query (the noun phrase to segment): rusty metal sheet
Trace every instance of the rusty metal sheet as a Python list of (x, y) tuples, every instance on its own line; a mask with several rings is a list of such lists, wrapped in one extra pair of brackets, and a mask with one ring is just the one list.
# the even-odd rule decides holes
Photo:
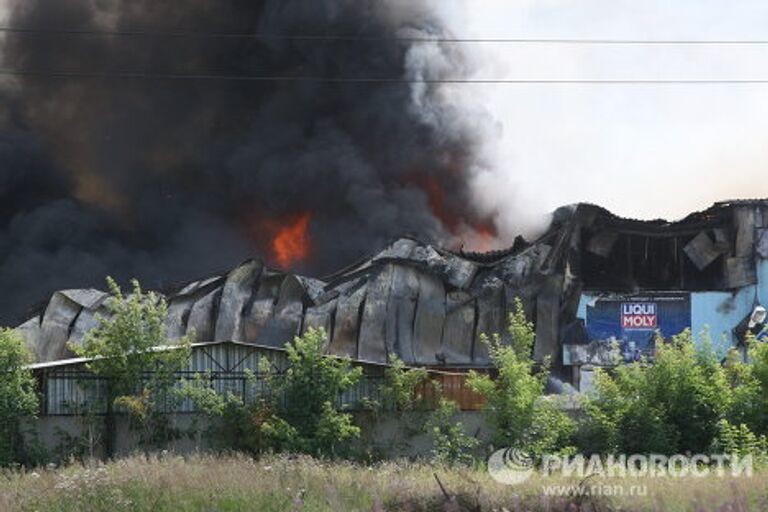
[(300, 333), (304, 310), (303, 301), (305, 291), (301, 283), (295, 276), (289, 275), (284, 280), (281, 286), (273, 317), (263, 334), (267, 336), (265, 344), (278, 347), (282, 347)]
[(165, 322), (166, 334), (171, 340), (175, 340), (184, 336), (187, 331), (187, 323), (193, 306), (195, 302), (194, 297), (188, 295), (175, 297), (169, 302)]
[(743, 258), (752, 256), (754, 251), (755, 211), (752, 207), (739, 207), (734, 212), (734, 218), (736, 230), (736, 235), (735, 256)]
[(262, 336), (262, 332), (266, 327), (273, 315), (274, 309), (274, 300), (269, 298), (254, 300), (246, 314), (244, 321), (244, 333), (245, 341), (251, 343), (257, 343), (262, 338), (266, 339), (266, 336)]
[[(467, 385), (466, 381), (468, 377), (466, 373), (458, 373), (452, 374), (435, 372), (430, 374), (430, 380), (438, 383), (441, 390), (441, 397), (455, 402), (460, 410), (465, 411), (477, 411), (482, 409), (486, 402), (485, 398), (471, 390)], [(427, 383), (423, 388), (423, 394), (429, 396), (429, 389), (434, 387)], [(435, 396), (434, 404), (436, 405), (440, 397)]]
[(68, 290), (62, 290), (61, 293), (74, 302), (87, 309), (95, 310), (102, 306), (109, 295), (105, 292), (94, 289), (72, 289)]
[(189, 319), (187, 323), (187, 334), (194, 330), (195, 341), (212, 341), (214, 337), (214, 306), (217, 296), (221, 293), (221, 289), (215, 289), (196, 301), (190, 310)]
[(358, 358), (358, 350), (357, 343), (359, 331), (361, 326), (362, 308), (362, 304), (366, 294), (366, 286), (363, 285), (346, 293), (341, 295), (337, 300), (337, 304), (332, 341), (330, 347), (330, 351), (332, 354), (354, 358)]
[(441, 338), (446, 315), (446, 297), (445, 288), (442, 281), (436, 277), (422, 273), (419, 277), (419, 283), (418, 300), (416, 306), (413, 336), (415, 363), (425, 365), (434, 365), (440, 362), (437, 358), (437, 354), (441, 351)]
[(605, 258), (609, 256), (618, 237), (618, 233), (616, 231), (608, 230), (603, 230), (592, 236), (588, 242), (586, 247), (587, 251), (602, 257)]
[(397, 356), (407, 364), (414, 364), (416, 360), (414, 352), (413, 339), (416, 307), (419, 291), (419, 276), (417, 271), (410, 266), (395, 265), (392, 280), (391, 291), (388, 298), (387, 317), (387, 342), (388, 352)]
[(244, 337), (241, 323), (243, 307), (249, 299), (253, 291), (254, 284), (260, 275), (262, 268), (261, 263), (255, 260), (247, 262), (230, 272), (224, 285), (219, 305), (214, 337), (215, 341), (227, 340), (232, 341), (243, 341)]
[(443, 331), (441, 347), (442, 358), (447, 366), (472, 364), (472, 350), (475, 334), (475, 324), (476, 310), (474, 298), (468, 293), (461, 291), (447, 292), (446, 299), (446, 318)]
[(41, 325), (40, 338), (43, 343), (37, 351), (40, 357), (40, 362), (51, 361), (68, 357), (73, 355), (67, 346), (71, 324), (83, 307), (60, 292), (54, 292), (43, 316)]
[(485, 334), (490, 337), (495, 334), (504, 335), (505, 305), (505, 291), (503, 286), (496, 287), (487, 289), (477, 298), (477, 326), (476, 331), (478, 335), (474, 340), (472, 356), (474, 364), (481, 365), (486, 365), (490, 363), (489, 359), (488, 346), (480, 340), (479, 334)]
[(757, 283), (757, 279), (754, 258), (744, 258), (735, 257), (726, 259), (726, 287), (732, 289), (739, 288)]
[(327, 351), (330, 351), (330, 341), (333, 335), (332, 329), (333, 327), (333, 318), (336, 308), (336, 300), (316, 306), (308, 307), (305, 312), (302, 327), (302, 334), (305, 333), (310, 329), (317, 329), (322, 328), (326, 335), (326, 345)]
[(450, 253), (444, 253), (438, 252), (435, 248), (430, 245), (425, 245), (415, 248), (411, 256), (411, 259), (426, 266), (429, 270), (442, 278), (450, 285), (460, 289), (464, 289), (470, 286), (477, 272), (477, 266), (470, 261)]
[(41, 320), (41, 316), (34, 316), (14, 329), (24, 340), (25, 344), (29, 351), (34, 357), (35, 362), (44, 362), (39, 352), (42, 345), (40, 326)]
[(388, 332), (388, 307), (394, 269), (394, 265), (389, 264), (382, 267), (378, 274), (368, 285), (363, 310), (362, 320), (360, 328), (358, 352), (360, 360), (386, 363), (389, 355), (386, 343)]
[(547, 278), (536, 299), (536, 338), (534, 348), (534, 359), (539, 362), (543, 361), (547, 356), (557, 355), (559, 344), (560, 300), (562, 289), (563, 277), (559, 275), (554, 275)]
[(392, 244), (376, 255), (373, 259), (374, 261), (382, 259), (408, 259), (414, 250), (419, 244), (414, 240), (406, 238), (401, 238), (392, 243)]
[(757, 230), (756, 252), (760, 257), (764, 259), (768, 259), (768, 228), (762, 228)]
[(705, 231), (702, 231), (687, 244), (685, 246), (683, 250), (689, 258), (699, 270), (703, 270), (716, 260), (721, 254), (717, 249), (713, 241)]

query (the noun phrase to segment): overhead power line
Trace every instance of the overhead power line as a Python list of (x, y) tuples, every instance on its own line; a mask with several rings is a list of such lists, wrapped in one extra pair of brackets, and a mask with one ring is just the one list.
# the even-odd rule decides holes
[(8, 69), (0, 69), (0, 75), (11, 76), (26, 76), (60, 78), (107, 78), (157, 80), (239, 81), (244, 82), (295, 82), (334, 83), (380, 83), (403, 84), (421, 83), (428, 84), (569, 84), (573, 85), (584, 84), (611, 85), (696, 84), (768, 84), (768, 78), (764, 79), (538, 79), (474, 78), (420, 79), (389, 77), (336, 77), (273, 75), (264, 75), (190, 74), (128, 72), (68, 71)]
[(17, 27), (2, 26), (0, 33), (45, 36), (94, 36), (178, 38), (228, 39), (279, 40), (321, 42), (385, 42), (470, 44), (474, 43), (519, 44), (628, 45), (768, 45), (768, 39), (643, 39), (621, 38), (473, 38), (414, 36), (371, 36), (320, 34), (278, 34), (242, 32), (159, 31), (145, 30), (106, 30)]

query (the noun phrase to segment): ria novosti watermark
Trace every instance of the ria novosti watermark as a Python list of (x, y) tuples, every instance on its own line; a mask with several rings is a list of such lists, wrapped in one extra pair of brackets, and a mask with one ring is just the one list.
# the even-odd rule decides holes
[(532, 457), (522, 451), (513, 449), (502, 449), (493, 453), (488, 460), (488, 470), (493, 479), (504, 484), (513, 485), (525, 482), (538, 468), (538, 474), (544, 477), (558, 476), (567, 478), (571, 477), (583, 479), (593, 476), (608, 478), (645, 478), (672, 478), (689, 476), (702, 477), (713, 474), (720, 477), (753, 476), (753, 461), (751, 455), (725, 454), (704, 454), (686, 455), (678, 454), (670, 456), (655, 454), (610, 455), (605, 457), (594, 455), (587, 457), (583, 455), (566, 456), (551, 454), (543, 456), (537, 469)]

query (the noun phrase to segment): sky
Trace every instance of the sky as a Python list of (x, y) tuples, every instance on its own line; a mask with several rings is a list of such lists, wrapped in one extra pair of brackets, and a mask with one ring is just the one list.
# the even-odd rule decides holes
[[(526, 225), (559, 205), (583, 201), (600, 204), (620, 215), (637, 218), (676, 218), (726, 198), (768, 197), (768, 85), (578, 85), (464, 85), (466, 100), (484, 108), (494, 117), (497, 129), (487, 144), (489, 164), (477, 177), (477, 193), (502, 212), (498, 222), (508, 231), (526, 230)], [(726, 39), (768, 39), (768, 1), (654, 0), (439, 0), (438, 6), (454, 32), (463, 37), (498, 38)], [(478, 78), (640, 79), (701, 79), (768, 78), (768, 46), (627, 46), (527, 45), (482, 43), (469, 47), (478, 64), (472, 75)], [(503, 204), (515, 202), (512, 215)]]

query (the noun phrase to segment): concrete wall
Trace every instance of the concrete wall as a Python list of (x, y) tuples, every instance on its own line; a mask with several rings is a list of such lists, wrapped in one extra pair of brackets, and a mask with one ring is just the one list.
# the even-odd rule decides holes
[[(66, 434), (72, 438), (81, 437), (85, 454), (87, 451), (88, 428), (82, 418), (77, 416), (43, 416), (31, 422), (30, 435), (36, 434), (36, 441), (40, 442), (52, 459), (66, 447)], [(137, 433), (131, 430), (127, 416), (116, 416), (116, 455), (126, 455), (139, 449), (138, 443), (139, 437)], [(205, 448), (205, 442), (183, 434), (180, 439), (173, 442), (168, 446), (169, 450), (180, 453), (186, 453)], [(207, 420), (203, 416), (192, 414), (176, 414), (174, 418), (174, 425), (187, 432), (195, 421), (200, 428), (204, 428)], [(96, 440), (94, 448), (93, 456), (100, 458), (104, 456), (102, 433), (103, 429), (103, 417), (99, 417), (94, 423)]]
[[(426, 413), (408, 413), (401, 415), (375, 416), (369, 413), (355, 413), (355, 421), (363, 431), (357, 447), (371, 449), (372, 453), (385, 457), (403, 457), (428, 456), (432, 448), (432, 440), (421, 428), (426, 417)], [(33, 430), (37, 431), (39, 440), (51, 456), (55, 454), (62, 441), (61, 432), (65, 432), (74, 437), (85, 435), (84, 425), (81, 419), (75, 416), (43, 416), (32, 423)], [(490, 440), (492, 432), (485, 422), (482, 414), (477, 411), (463, 411), (456, 414), (455, 421), (462, 423), (467, 434), (483, 440)], [(117, 455), (124, 455), (139, 450), (137, 433), (130, 430), (128, 418), (124, 416), (118, 416), (116, 449)], [(187, 435), (169, 445), (166, 449), (178, 453), (189, 453), (210, 448), (203, 437), (189, 439)], [(206, 425), (206, 419), (200, 415), (190, 414), (177, 414), (174, 418), (175, 425), (181, 429), (188, 430), (196, 421), (198, 428), (203, 429)], [(100, 444), (94, 455), (103, 458), (103, 451)]]
[[(362, 428), (361, 442), (373, 447), (376, 452), (387, 457), (402, 457), (429, 456), (432, 449), (432, 438), (422, 431), (421, 427), (426, 417), (423, 413), (407, 413), (396, 417), (392, 416), (376, 418), (367, 413), (356, 415), (357, 424)], [(481, 411), (461, 411), (455, 416), (454, 421), (462, 423), (465, 433), (484, 441), (489, 441), (492, 437), (492, 431), (487, 425)]]

